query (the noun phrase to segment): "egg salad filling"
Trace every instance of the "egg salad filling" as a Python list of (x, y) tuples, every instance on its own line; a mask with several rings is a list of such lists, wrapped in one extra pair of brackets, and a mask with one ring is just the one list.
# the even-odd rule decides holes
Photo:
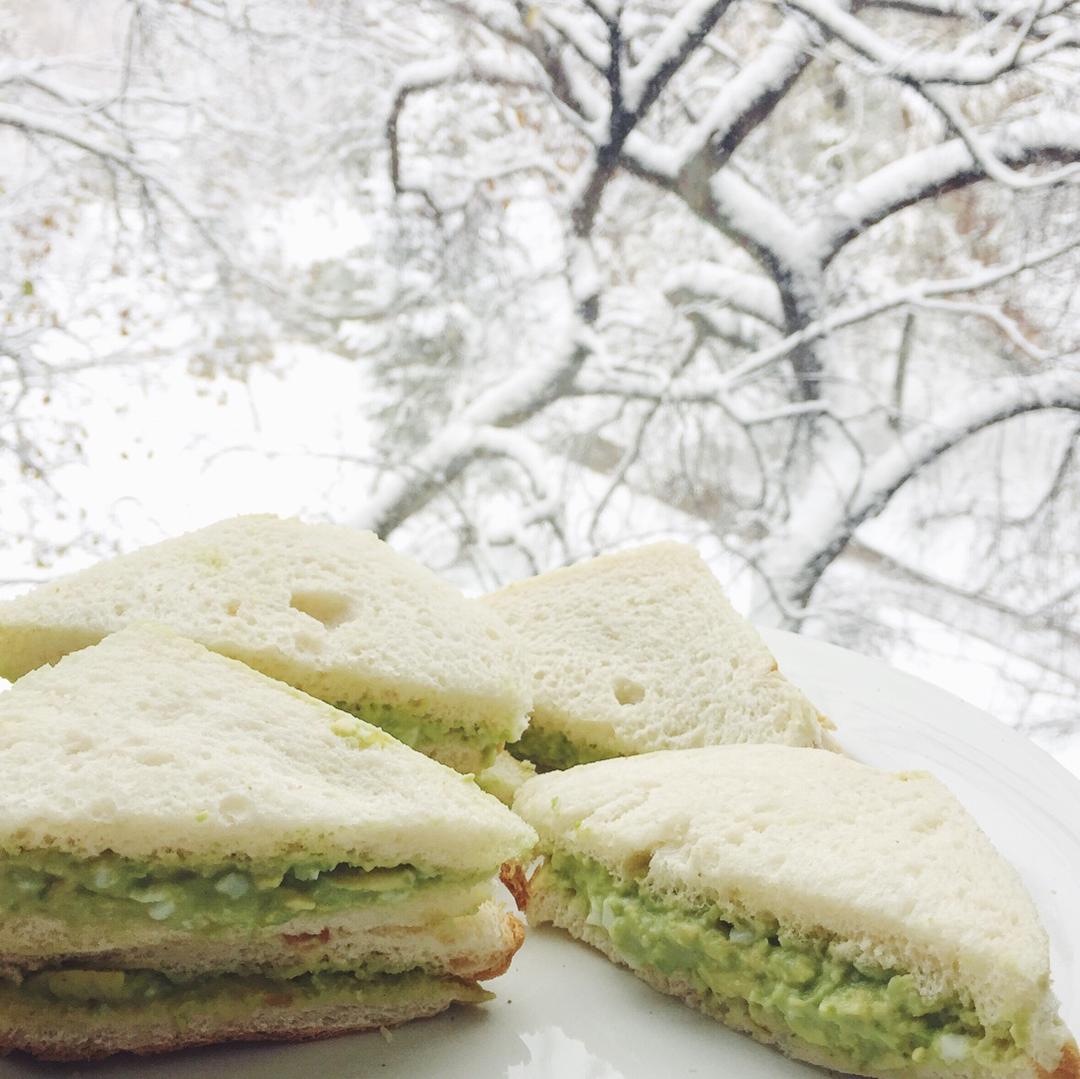
[(414, 712), (400, 706), (371, 701), (358, 704), (336, 703), (335, 707), (377, 727), (419, 752), (460, 769), (466, 766), (473, 771), (480, 771), (492, 765), (498, 752), (512, 732), (509, 728), (503, 731), (493, 729), (454, 727), (427, 712)]
[(290, 863), (231, 863), (206, 866), (183, 863), (151, 863), (106, 853), (88, 859), (53, 850), (33, 850), (0, 857), (0, 914), (53, 917), (69, 925), (109, 925), (141, 923), (206, 933), (230, 929), (271, 927), (305, 914), (328, 914), (376, 904), (397, 904), (436, 889), (453, 889), (457, 897), (476, 889), (474, 908), (484, 899), (488, 876), (437, 873), (414, 866), (362, 867), (327, 860)]
[(531, 761), (540, 771), (563, 770), (579, 765), (620, 756), (618, 752), (574, 741), (563, 732), (556, 730), (546, 730), (530, 725), (517, 741), (507, 746), (507, 750), (517, 759)]
[(911, 974), (842, 958), (833, 942), (790, 934), (771, 919), (749, 920), (710, 906), (683, 907), (647, 892), (635, 881), (616, 878), (594, 861), (556, 850), (540, 868), (536, 887), (557, 891), (594, 932), (603, 935), (622, 961), (637, 971), (654, 972), (691, 989), (705, 1009), (736, 1025), (783, 1039), (798, 1038), (835, 1060), (882, 1070), (920, 1064), (956, 1067), (969, 1075), (972, 1064), (998, 1068), (1025, 1052), (1026, 1016), (1010, 1024), (984, 1025), (970, 1002), (951, 992), (924, 997)]
[(301, 1014), (304, 1010), (360, 1005), (392, 1013), (409, 1005), (438, 997), (463, 1002), (484, 1002), (493, 995), (470, 982), (417, 970), (390, 974), (371, 969), (297, 974), (293, 976), (219, 974), (179, 980), (148, 970), (57, 969), (28, 974), (19, 982), (0, 979), (0, 1006), (7, 1022), (18, 1026), (23, 1020), (32, 1030), (46, 1013), (50, 1024), (78, 1023), (86, 1035), (93, 1035), (96, 1026), (126, 1022), (170, 1027), (181, 1031), (206, 1019), (219, 1026), (233, 1021), (241, 1025), (255, 1013), (280, 1009), (283, 1014)]

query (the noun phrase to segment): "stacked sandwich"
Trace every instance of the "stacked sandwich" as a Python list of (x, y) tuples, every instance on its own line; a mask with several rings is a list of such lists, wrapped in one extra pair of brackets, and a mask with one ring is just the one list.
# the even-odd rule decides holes
[(453, 1002), (487, 999), (477, 981), (503, 972), (522, 939), (521, 925), (492, 900), (492, 880), (502, 864), (527, 855), (535, 839), (530, 829), (470, 780), (416, 753), (374, 727), (165, 629), (135, 626), (23, 678), (0, 701), (0, 1047), (18, 1048), (48, 1059), (88, 1059), (120, 1051), (150, 1052), (227, 1039), (299, 1039), (388, 1025), (441, 1011)]
[(462, 595), (422, 566), (398, 554), (372, 534), (339, 526), (251, 516), (235, 518), (94, 566), (0, 605), (0, 676), (12, 679), (138, 621), (167, 624), (191, 639), (379, 726), (418, 750), (464, 772), (476, 772), (491, 763), (502, 745), (523, 733), (530, 701), (518, 651), (501, 619)]

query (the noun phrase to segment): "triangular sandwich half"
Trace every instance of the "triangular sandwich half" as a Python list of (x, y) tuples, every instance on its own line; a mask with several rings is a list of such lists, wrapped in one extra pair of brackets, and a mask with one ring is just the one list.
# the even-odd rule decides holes
[(498, 617), (369, 533), (341, 526), (259, 516), (231, 519), (99, 564), (0, 605), (0, 676), (12, 679), (135, 622), (150, 621), (172, 626), (187, 637), (382, 727), (406, 743), (462, 771), (479, 771), (492, 762), (500, 745), (522, 733), (529, 704), (529, 681), (509, 632)]
[(1021, 881), (945, 787), (926, 774), (882, 772), (833, 753), (759, 744), (660, 752), (538, 776), (520, 789), (513, 808), (539, 831), (544, 860), (527, 885), (529, 923), (551, 922), (596, 947), (654, 986), (797, 1058), (847, 1074), (888, 1079), (1076, 1079), (1080, 1074), (1076, 1047), (1059, 1017), (1050, 984), (1047, 938)]
[(805, 696), (784, 678), (756, 629), (735, 611), (699, 554), (690, 545), (663, 542), (589, 560), (518, 582), (488, 596), (482, 600), (517, 632), (534, 670), (533, 707), (529, 728), (510, 751), (547, 769), (663, 749), (746, 742), (764, 742), (817, 747), (823, 743), (825, 722)]
[(46, 1059), (89, 1059), (121, 1051), (148, 1053), (231, 1039), (302, 1039), (390, 1025), (490, 996), (476, 982), (503, 972), (522, 939), (521, 926), (492, 899), (494, 874), (529, 851), (536, 838), (527, 826), (467, 778), (409, 749), (382, 731), (167, 630), (134, 626), (24, 677), (0, 697), (0, 1050), (18, 1049)]

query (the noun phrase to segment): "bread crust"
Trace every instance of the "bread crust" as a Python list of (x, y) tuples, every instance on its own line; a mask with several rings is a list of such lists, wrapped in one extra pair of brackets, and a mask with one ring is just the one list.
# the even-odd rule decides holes
[(528, 881), (523, 865), (516, 863), (504, 863), (500, 870), (499, 879), (511, 894), (519, 911), (526, 912), (529, 895)]
[(502, 975), (508, 970), (514, 955), (520, 948), (526, 936), (526, 927), (522, 922), (511, 914), (507, 913), (505, 924), (508, 936), (505, 950), (499, 960), (484, 970), (469, 976), (478, 981), (488, 980)]
[(182, 1030), (160, 1026), (143, 1031), (140, 1039), (133, 1030), (115, 1032), (111, 1035), (79, 1029), (70, 1033), (37, 1033), (23, 1029), (0, 1030), (0, 1055), (19, 1050), (43, 1061), (68, 1062), (101, 1060), (119, 1053), (129, 1053), (140, 1056), (153, 1055), (226, 1042), (302, 1042), (399, 1026), (412, 1020), (434, 1016), (465, 997), (446, 991), (421, 1004), (405, 1009), (337, 1006), (305, 1013), (300, 1021), (286, 1024), (279, 1008), (268, 1007), (258, 1010), (242, 1022), (216, 1024), (199, 1023)]
[(1048, 1072), (1040, 1068), (1038, 1072), (1038, 1079), (1080, 1079), (1080, 1052), (1075, 1042), (1070, 1042), (1065, 1048), (1060, 1062), (1054, 1072)]

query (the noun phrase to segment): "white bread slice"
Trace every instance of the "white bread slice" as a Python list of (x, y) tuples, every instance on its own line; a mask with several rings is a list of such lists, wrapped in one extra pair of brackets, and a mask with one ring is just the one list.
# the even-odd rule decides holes
[(306, 914), (288, 922), (251, 931), (236, 929), (202, 935), (152, 924), (137, 925), (129, 932), (103, 934), (101, 925), (78, 931), (47, 917), (24, 918), (5, 925), (0, 947), (0, 977), (61, 965), (103, 969), (148, 969), (183, 978), (227, 971), (241, 974), (356, 969), (377, 959), (382, 969), (397, 971), (420, 969), (476, 980), (502, 974), (524, 938), (521, 923), (494, 900), (487, 900), (476, 911), (457, 915), (428, 910), (426, 922), (415, 923), (396, 906), (376, 912), (364, 910), (321, 915)]
[(440, 871), (486, 874), (530, 851), (532, 830), (470, 780), (416, 753), (377, 729), (161, 627), (131, 627), (22, 678), (0, 701), (0, 852), (52, 847), (86, 857), (110, 850), (126, 858), (203, 863), (290, 856), (309, 861), (319, 858), (365, 866), (412, 864)]
[(367, 702), (399, 706), (415, 714), (428, 714), (451, 729), (489, 732), (500, 740), (519, 735), (530, 705), (528, 676), (511, 635), (498, 617), (369, 533), (331, 524), (309, 524), (265, 515), (234, 518), (99, 564), (0, 605), (0, 675), (12, 679), (135, 622), (150, 621), (172, 626), (184, 635), (330, 703), (352, 708)]
[(281, 1004), (268, 994), (256, 994), (247, 999), (230, 1001), (229, 1015), (222, 1015), (209, 1008), (186, 1016), (183, 1024), (177, 1024), (171, 1014), (141, 1013), (134, 1008), (99, 1010), (81, 1009), (73, 1014), (64, 1014), (55, 1008), (37, 1008), (19, 1003), (7, 1011), (0, 1005), (0, 1053), (18, 1049), (44, 1061), (92, 1061), (123, 1052), (148, 1055), (228, 1041), (303, 1041), (392, 1027), (414, 1019), (432, 1016), (459, 1002), (477, 1002), (491, 997), (473, 983), (451, 978), (431, 978), (423, 994), (407, 1001), (328, 1003), (317, 1001)]
[(693, 546), (667, 541), (596, 558), (516, 583), (482, 599), (519, 634), (534, 668), (532, 726), (541, 732), (561, 732), (573, 742), (611, 756), (724, 743), (769, 742), (818, 747), (823, 743), (823, 719), (801, 692), (784, 678), (756, 629), (733, 609), (715, 578)]
[[(788, 747), (759, 745), (714, 747), (607, 761), (537, 777), (519, 790), (513, 808), (539, 831), (542, 850), (559, 849), (597, 861), (619, 878), (635, 878), (644, 892), (685, 905), (705, 904), (736, 915), (769, 916), (790, 932), (840, 942), (842, 955), (913, 974), (924, 992), (947, 990), (970, 996), (982, 1022), (990, 1024), (1031, 1013), (1032, 1058), (1016, 1076), (1074, 1075), (1068, 1036), (1049, 990), (1048, 944), (1033, 904), (1019, 879), (947, 789), (927, 774), (882, 772), (837, 755)], [(535, 897), (529, 892), (529, 920), (549, 918), (597, 944), (557, 896)], [(820, 1063), (793, 1041), (785, 1051)], [(914, 1068), (898, 1074), (929, 1078), (934, 1073)]]

